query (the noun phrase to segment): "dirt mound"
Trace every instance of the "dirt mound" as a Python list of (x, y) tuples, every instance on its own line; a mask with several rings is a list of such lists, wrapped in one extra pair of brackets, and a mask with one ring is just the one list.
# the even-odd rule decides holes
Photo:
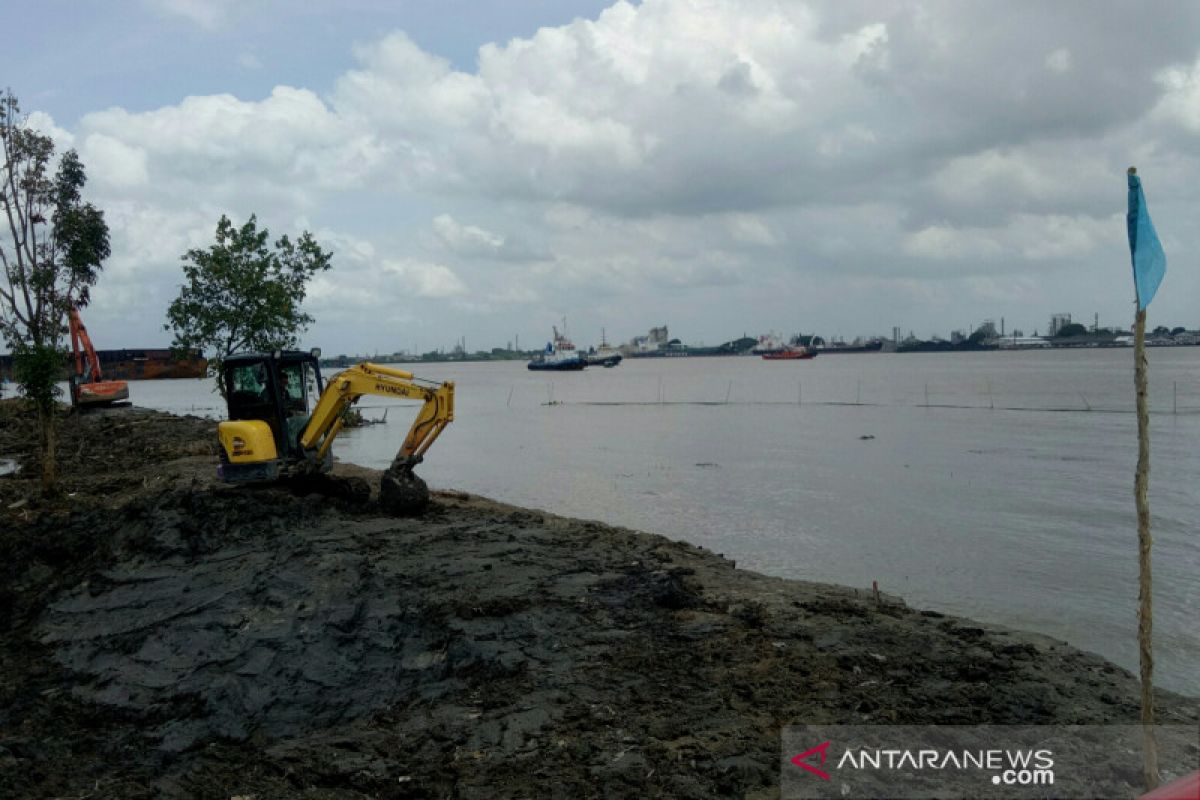
[[(87, 418), (64, 438), (83, 445), (89, 469), (68, 472), (76, 496), (11, 512), (0, 540), (0, 796), (256, 797), (685, 797), (770, 796), (778, 787), (779, 728), (790, 723), (1079, 723), (1137, 719), (1136, 684), (1131, 676), (1098, 658), (1044, 638), (989, 628), (833, 587), (783, 581), (740, 571), (720, 556), (660, 537), (515, 508), (455, 493), (435, 493), (425, 515), (403, 519), (293, 491), (214, 486), (211, 458), (199, 455), (212, 423), (158, 418)], [(1194, 703), (1164, 693), (1160, 713), (1164, 721), (1196, 720)], [(106, 457), (145, 430), (151, 459)], [(0, 493), (24, 493), (22, 479), (2, 478)]]

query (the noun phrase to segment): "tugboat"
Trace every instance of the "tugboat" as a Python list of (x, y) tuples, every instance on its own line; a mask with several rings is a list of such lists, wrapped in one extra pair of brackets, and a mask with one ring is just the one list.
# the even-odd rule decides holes
[(623, 357), (621, 353), (615, 348), (609, 345), (606, 341), (604, 329), (602, 327), (602, 340), (599, 348), (591, 348), (587, 354), (586, 359), (588, 366), (602, 366), (608, 368), (615, 367), (622, 361)]
[(813, 359), (817, 354), (817, 352), (804, 346), (785, 345), (782, 349), (774, 350), (762, 353), (763, 360), (790, 360)]
[(558, 332), (557, 327), (553, 327), (554, 340), (547, 343), (545, 350), (528, 362), (527, 366), (529, 370), (574, 371), (585, 369), (588, 364), (587, 360), (566, 337)]

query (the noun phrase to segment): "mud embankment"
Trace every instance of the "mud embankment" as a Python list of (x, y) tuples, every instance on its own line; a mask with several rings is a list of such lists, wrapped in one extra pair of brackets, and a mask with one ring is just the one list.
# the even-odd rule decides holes
[[(1137, 684), (1127, 672), (1059, 642), (911, 609), (847, 589), (779, 580), (741, 571), (716, 554), (665, 538), (516, 508), (458, 493), (436, 493), (431, 509), (419, 519), (398, 519), (316, 495), (215, 485), (214, 423), (132, 410), (65, 418), (61, 447), (64, 496), (51, 502), (35, 495), (31, 421), (9, 405), (0, 407), (0, 454), (27, 465), (0, 484), (0, 797), (147, 797), (677, 797), (778, 796), (779, 728), (792, 723), (1094, 723), (1137, 720)], [(1162, 722), (1195, 722), (1195, 702), (1163, 693), (1159, 713)]]

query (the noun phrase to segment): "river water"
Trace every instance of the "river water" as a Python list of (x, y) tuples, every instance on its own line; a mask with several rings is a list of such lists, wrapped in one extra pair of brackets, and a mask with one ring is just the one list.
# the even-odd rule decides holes
[[(434, 488), (459, 488), (514, 504), (650, 531), (699, 544), (737, 560), (740, 566), (784, 577), (867, 587), (873, 582), (915, 605), (1049, 634), (1136, 671), (1137, 530), (1132, 490), (1136, 445), (1131, 349), (922, 354), (825, 355), (809, 362), (766, 362), (756, 358), (679, 358), (627, 360), (617, 368), (570, 373), (529, 372), (518, 362), (416, 365), (419, 377), (456, 381), (457, 416), (419, 470)], [(1150, 349), (1156, 666), (1160, 686), (1200, 695), (1200, 348)], [(359, 408), (388, 424), (344, 432), (334, 449), (339, 458), (370, 467), (387, 466), (416, 410), (399, 402), (365, 397)], [(135, 405), (219, 417), (221, 401), (203, 381), (132, 382)]]

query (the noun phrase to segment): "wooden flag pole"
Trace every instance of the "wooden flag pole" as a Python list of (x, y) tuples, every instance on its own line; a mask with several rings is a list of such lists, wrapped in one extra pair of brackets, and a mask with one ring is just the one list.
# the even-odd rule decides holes
[(1141, 721), (1143, 726), (1144, 776), (1147, 791), (1157, 788), (1159, 781), (1157, 747), (1153, 729), (1154, 719), (1152, 630), (1152, 592), (1150, 515), (1148, 499), (1149, 466), (1149, 419), (1147, 403), (1147, 383), (1145, 349), (1145, 333), (1146, 309), (1139, 308), (1136, 315), (1134, 344), (1136, 403), (1138, 431), (1138, 453), (1134, 490), (1138, 524), (1139, 560), (1139, 599), (1138, 630), (1141, 688)]
[[(1134, 275), (1136, 307), (1134, 345), (1136, 406), (1138, 434), (1138, 452), (1134, 489), (1138, 526), (1139, 562), (1139, 592), (1138, 633), (1141, 693), (1141, 719), (1143, 731), (1143, 771), (1147, 792), (1156, 789), (1159, 783), (1158, 754), (1154, 731), (1154, 701), (1153, 688), (1151, 539), (1148, 494), (1150, 456), (1147, 369), (1145, 350), (1146, 308), (1157, 288), (1157, 282), (1149, 287), (1149, 297), (1141, 297), (1139, 254), (1147, 250), (1152, 254), (1155, 248), (1164, 260), (1160, 268), (1165, 270), (1165, 258), (1145, 211), (1135, 167), (1129, 167), (1130, 202), (1128, 223)], [(1141, 231), (1143, 219), (1148, 229), (1149, 241), (1139, 241), (1135, 231)]]

